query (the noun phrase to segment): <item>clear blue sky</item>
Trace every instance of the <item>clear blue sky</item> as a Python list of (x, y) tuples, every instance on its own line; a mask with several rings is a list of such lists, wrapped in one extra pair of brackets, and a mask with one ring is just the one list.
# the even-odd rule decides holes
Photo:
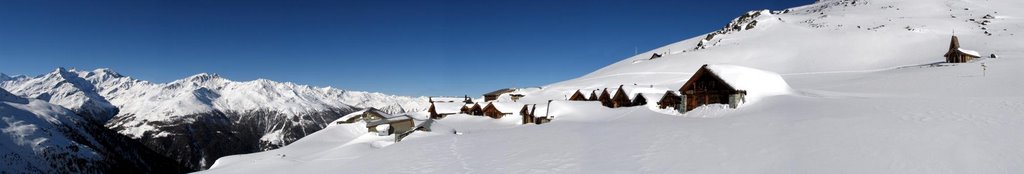
[(202, 72), (215, 73), (233, 80), (243, 81), (261, 78), (312, 85), (404, 95), (478, 95), (498, 88), (539, 86), (580, 76), (632, 55), (635, 46), (642, 51), (703, 34), (719, 28), (744, 12), (757, 9), (777, 10), (812, 3), (814, 0), (675, 0), (653, 1), (623, 0), (564, 1), (555, 2), (524, 0), (498, 1), (377, 1), (263, 1), (179, 0), (65, 1), (0, 0), (0, 73), (38, 75), (60, 67), (84, 69), (107, 68), (139, 79), (163, 83)]

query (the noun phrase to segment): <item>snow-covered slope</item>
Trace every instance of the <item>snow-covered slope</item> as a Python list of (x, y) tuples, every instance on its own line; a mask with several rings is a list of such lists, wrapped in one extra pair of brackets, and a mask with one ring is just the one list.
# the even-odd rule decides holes
[[(1020, 173), (1024, 168), (1024, 136), (1014, 133), (1024, 131), (1024, 78), (1024, 43), (1019, 35), (1024, 29), (1024, 1), (1012, 0), (821, 0), (809, 5), (774, 12), (759, 10), (744, 14), (721, 30), (675, 43), (623, 60), (581, 77), (533, 89), (516, 91), (526, 96), (518, 102), (544, 105), (551, 99), (550, 114), (556, 118), (549, 124), (490, 129), (467, 127), (463, 135), (445, 134), (407, 138), (401, 142), (381, 148), (374, 148), (368, 143), (338, 143), (312, 136), (299, 141), (312, 143), (298, 148), (285, 147), (272, 152), (281, 156), (267, 159), (267, 153), (232, 156), (205, 172), (216, 173), (328, 173), (342, 171), (353, 173)], [(650, 101), (648, 106), (610, 109), (588, 101), (564, 101), (572, 92), (617, 87), (646, 91), (676, 90), (703, 64), (750, 67), (780, 74), (788, 88), (736, 109), (708, 106), (683, 114), (657, 109)], [(979, 51), (984, 56), (997, 53), (998, 59), (984, 59), (962, 64), (941, 64), (954, 29), (962, 47)], [(466, 115), (453, 115), (441, 120), (457, 121)], [(652, 53), (668, 53), (663, 58), (649, 59)], [(316, 134), (333, 134), (329, 128)]]
[(0, 152), (3, 163), (0, 163), (0, 173), (116, 173), (120, 172), (137, 173), (173, 173), (184, 172), (185, 168), (166, 158), (125, 137), (121, 136), (79, 116), (73, 112), (60, 106), (48, 103), (42, 100), (21, 98), (0, 88), (0, 118), (3, 122), (0, 126)]
[(75, 72), (69, 71), (63, 68), (58, 68), (50, 73), (34, 78), (0, 78), (1, 87), (9, 90), (10, 92), (31, 98), (39, 99), (71, 109), (76, 113), (99, 123), (104, 123), (118, 113), (118, 109), (112, 105), (103, 97), (96, 93), (96, 87), (88, 81), (78, 76)]
[(70, 70), (59, 68), (53, 72), (33, 78), (21, 77), (4, 78), (0, 83), (0, 87), (11, 89), (14, 94), (47, 100), (74, 110), (79, 114), (93, 116), (101, 123), (120, 133), (141, 141), (151, 148), (197, 169), (204, 168), (221, 156), (242, 153), (248, 153), (276, 148), (282, 146), (325, 127), (327, 122), (363, 107), (374, 107), (389, 112), (421, 111), (427, 107), (426, 97), (408, 97), (356, 91), (349, 91), (326, 87), (316, 87), (262, 79), (242, 82), (234, 81), (212, 74), (199, 74), (164, 84), (148, 82), (128, 77), (107, 69), (88, 71)]

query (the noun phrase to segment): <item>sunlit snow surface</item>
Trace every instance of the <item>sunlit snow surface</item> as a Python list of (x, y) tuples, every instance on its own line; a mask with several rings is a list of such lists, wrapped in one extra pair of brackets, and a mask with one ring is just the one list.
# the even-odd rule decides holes
[[(1021, 173), (1024, 169), (1024, 103), (1024, 55), (1022, 38), (1016, 34), (1023, 29), (1024, 1), (1010, 0), (969, 1), (945, 0), (870, 0), (848, 1), (827, 0), (781, 13), (762, 15), (756, 28), (717, 36), (708, 43), (718, 43), (701, 50), (691, 49), (706, 36), (698, 36), (626, 59), (581, 77), (534, 89), (520, 90), (525, 96), (519, 103), (545, 105), (551, 99), (550, 114), (556, 118), (550, 124), (506, 126), (504, 120), (479, 120), (467, 115), (453, 115), (440, 121), (470, 123), (484, 127), (463, 127), (461, 136), (447, 132), (417, 133), (401, 142), (381, 147), (372, 142), (384, 141), (376, 135), (353, 135), (337, 126), (323, 130), (278, 150), (223, 158), (207, 172), (214, 173)], [(652, 91), (676, 90), (703, 64), (728, 64), (779, 73), (790, 89), (732, 109), (719, 105), (705, 106), (685, 114), (676, 114), (649, 106), (612, 109), (602, 107), (596, 102), (564, 101), (572, 92), (619, 87)], [(942, 64), (951, 33), (955, 29), (964, 49), (976, 50), (982, 55), (997, 54), (1000, 58), (961, 64)], [(647, 60), (653, 52), (672, 52), (661, 59)], [(990, 13), (995, 19), (981, 19)], [(652, 105), (657, 99), (648, 98)]]

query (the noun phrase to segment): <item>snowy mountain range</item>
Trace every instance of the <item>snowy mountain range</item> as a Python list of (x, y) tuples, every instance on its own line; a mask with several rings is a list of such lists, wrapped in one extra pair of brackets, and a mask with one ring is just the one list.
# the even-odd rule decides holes
[(181, 173), (189, 170), (175, 161), (151, 150), (136, 141), (105, 128), (63, 107), (42, 100), (22, 98), (0, 88), (0, 117), (3, 121), (3, 136), (0, 136), (0, 157), (4, 160), (0, 165), (2, 173)]
[(361, 108), (372, 107), (395, 113), (424, 110), (427, 106), (425, 97), (414, 98), (376, 93), (343, 90), (327, 87), (316, 87), (279, 82), (263, 79), (242, 82), (230, 80), (217, 75), (204, 73), (167, 83), (154, 83), (128, 77), (107, 69), (99, 69), (91, 71), (58, 68), (49, 73), (34, 77), (0, 75), (0, 88), (9, 89), (13, 94), (48, 102), (65, 107), (95, 123), (102, 124), (114, 131), (140, 141), (152, 149), (176, 160), (193, 169), (201, 169), (210, 165), (217, 157), (234, 154), (248, 153), (272, 149), (285, 145), (326, 126), (328, 122)]
[[(525, 95), (514, 102), (503, 96), (499, 101), (547, 107), (544, 115), (555, 117), (549, 124), (520, 124), (517, 113), (498, 119), (460, 114), (449, 115), (433, 124), (453, 127), (461, 133), (436, 132), (414, 133), (396, 144), (357, 125), (333, 125), (282, 148), (264, 152), (223, 157), (205, 173), (327, 173), (341, 171), (356, 173), (1018, 173), (1024, 170), (1024, 136), (1014, 133), (1024, 131), (1024, 94), (1020, 90), (1024, 85), (1024, 42), (1019, 34), (1024, 28), (1024, 1), (1012, 0), (820, 0), (808, 5), (779, 10), (756, 10), (742, 14), (721, 29), (632, 56), (583, 76), (533, 89), (522, 89), (513, 93)], [(717, 106), (703, 106), (686, 113), (656, 107), (652, 102), (640, 107), (607, 108), (594, 101), (565, 101), (574, 92), (616, 88), (621, 85), (628, 90), (647, 94), (677, 90), (704, 64), (720, 67), (745, 67), (781, 78), (785, 92), (763, 95), (734, 109)], [(976, 50), (986, 57), (967, 63), (942, 63), (954, 32), (963, 48)], [(748, 80), (750, 86), (773, 86)]]

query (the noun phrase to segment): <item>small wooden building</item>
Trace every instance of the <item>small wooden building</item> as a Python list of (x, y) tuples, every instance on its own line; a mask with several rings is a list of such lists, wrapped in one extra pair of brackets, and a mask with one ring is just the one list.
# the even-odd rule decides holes
[(614, 95), (611, 99), (612, 105), (611, 103), (611, 108), (626, 107), (631, 107), (632, 105), (632, 101), (630, 100), (628, 95), (623, 88), (623, 85), (620, 85), (618, 89), (616, 91)]
[[(530, 105), (524, 105), (522, 109), (520, 114), (522, 117), (522, 123), (525, 124), (529, 124), (531, 123), (536, 124), (540, 124), (547, 123), (551, 121), (551, 117), (547, 116), (538, 116), (536, 115), (538, 111), (537, 110), (538, 106), (534, 103), (531, 108)], [(546, 110), (543, 110), (539, 112), (546, 112)], [(527, 111), (528, 107), (530, 109)]]
[(477, 103), (474, 103), (473, 105), (466, 109), (465, 114), (472, 115), (483, 116), (484, 114), (484, 113), (481, 106)]
[(460, 108), (460, 113), (467, 114), (468, 114), (469, 110), (472, 105), (468, 104), (464, 105)]
[(598, 95), (596, 93), (597, 90), (593, 90), (592, 93), (591, 93), (589, 98), (588, 101), (597, 101), (598, 99)]
[(607, 90), (607, 88), (605, 88), (602, 92), (598, 98), (598, 102), (599, 100), (603, 106), (608, 107), (612, 107), (613, 105), (611, 97)]
[(951, 39), (951, 43), (950, 44), (949, 49), (944, 55), (947, 63), (965, 63), (970, 61), (976, 58), (980, 58), (981, 57), (979, 53), (975, 51), (963, 49), (960, 46), (958, 39), (958, 37), (954, 35)]
[(462, 102), (452, 103), (445, 103), (431, 102), (429, 107), (427, 110), (431, 119), (441, 119), (447, 116), (459, 113), (463, 113), (465, 112), (464, 108), (468, 109)]
[(682, 101), (685, 106), (685, 111), (689, 111), (703, 105), (712, 104), (728, 104), (733, 109), (745, 100), (746, 91), (737, 89), (733, 87), (719, 76), (709, 69), (705, 63), (679, 90), (682, 95)]
[(536, 107), (536, 104), (534, 104), (533, 107), (533, 109), (531, 109), (530, 105), (524, 105), (520, 111), (520, 115), (522, 116), (522, 124), (525, 124), (534, 123), (535, 118), (533, 114)]
[(484, 98), (484, 102), (488, 102), (490, 101), (497, 100), (500, 95), (513, 92), (515, 90), (511, 88), (505, 88), (507, 89), (502, 89), (483, 94)]
[(662, 97), (657, 103), (660, 109), (673, 108), (674, 108), (678, 109), (681, 103), (681, 97), (674, 91), (669, 90), (665, 92), (665, 93)]
[(634, 97), (631, 105), (634, 106), (642, 106), (647, 104), (647, 100), (645, 96), (641, 93), (637, 93)]
[(585, 95), (579, 90), (575, 91), (568, 99), (568, 100), (573, 101), (586, 101), (587, 99)]
[(371, 121), (384, 119), (390, 115), (382, 111), (372, 107), (361, 111), (360, 111), (349, 114), (338, 119), (339, 121), (337, 123), (341, 124), (352, 123), (360, 121)]
[(492, 118), (497, 119), (501, 118), (506, 115), (512, 115), (515, 110), (519, 104), (511, 103), (503, 103), (489, 102), (486, 106), (482, 108), (483, 114), (485, 116), (491, 117)]
[[(409, 116), (405, 115), (395, 116), (379, 120), (367, 122), (366, 126), (369, 132), (376, 132), (381, 133), (381, 131), (386, 131), (386, 135), (389, 135), (397, 133), (403, 133), (408, 132), (414, 129), (415, 127), (413, 119)], [(381, 125), (385, 125), (389, 125), (386, 130), (378, 130), (377, 128)]]

